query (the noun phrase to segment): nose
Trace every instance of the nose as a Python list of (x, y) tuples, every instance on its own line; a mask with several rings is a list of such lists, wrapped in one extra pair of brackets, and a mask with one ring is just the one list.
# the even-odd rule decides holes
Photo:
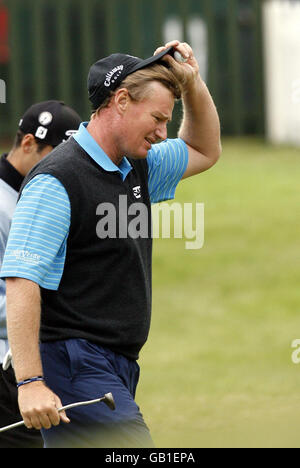
[(157, 139), (162, 140), (162, 141), (167, 139), (167, 124), (165, 123), (161, 123), (156, 129), (155, 133), (157, 138)]

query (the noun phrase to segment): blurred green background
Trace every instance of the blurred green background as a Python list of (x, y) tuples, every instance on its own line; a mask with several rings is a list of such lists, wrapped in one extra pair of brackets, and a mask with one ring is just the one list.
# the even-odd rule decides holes
[(300, 205), (299, 184), (300, 162), (298, 149), (272, 146), (259, 139), (239, 138), (223, 138), (223, 156), (213, 169), (182, 182), (177, 189), (176, 201), (189, 202), (201, 201), (205, 203), (205, 242), (202, 250), (185, 250), (185, 239), (160, 239), (155, 241), (154, 250), (153, 320), (150, 338), (141, 355), (142, 379), (137, 398), (159, 446), (166, 447), (300, 447), (298, 427), (300, 415), (300, 367), (292, 362), (292, 341), (299, 337), (300, 231)]
[[(151, 56), (157, 47), (174, 38), (191, 43), (200, 57), (202, 72), (220, 112), (223, 134), (263, 134), (264, 126), (263, 76), (261, 38), (261, 0), (0, 0), (0, 31), (6, 15), (8, 19), (7, 31), (0, 32), (0, 77), (7, 82), (7, 104), (0, 106), (0, 137), (10, 137), (26, 108), (34, 102), (49, 99), (60, 99), (75, 108), (85, 121), (90, 117), (90, 106), (87, 96), (86, 83), (88, 71), (92, 63), (107, 55), (117, 52), (128, 53), (145, 58)], [(175, 136), (177, 119), (170, 128), (170, 135)], [(181, 106), (177, 106), (175, 117), (179, 118)]]
[[(300, 337), (299, 299), (300, 213), (299, 178), (300, 166), (299, 149), (286, 146), (272, 146), (265, 140), (264, 85), (262, 46), (261, 1), (255, 0), (0, 0), (0, 77), (7, 83), (7, 103), (0, 105), (0, 148), (8, 150), (20, 116), (32, 102), (47, 99), (61, 99), (76, 109), (85, 120), (89, 118), (90, 110), (86, 89), (86, 78), (90, 65), (101, 57), (117, 51), (148, 57), (167, 37), (167, 24), (179, 25), (183, 40), (189, 41), (191, 20), (197, 19), (205, 24), (205, 40), (199, 36), (200, 48), (207, 47), (202, 69), (220, 115), (223, 138), (223, 154), (217, 165), (207, 172), (182, 182), (176, 193), (177, 203), (205, 203), (205, 243), (201, 250), (185, 250), (185, 239), (158, 239), (154, 240), (153, 271), (153, 319), (149, 340), (140, 354), (141, 378), (137, 399), (158, 447), (299, 447), (298, 424), (300, 413), (299, 399), (300, 367), (292, 362), (292, 341)], [(169, 135), (175, 136), (179, 124), (181, 109), (178, 103)], [(1, 22), (1, 15), (9, 19), (7, 32)]]

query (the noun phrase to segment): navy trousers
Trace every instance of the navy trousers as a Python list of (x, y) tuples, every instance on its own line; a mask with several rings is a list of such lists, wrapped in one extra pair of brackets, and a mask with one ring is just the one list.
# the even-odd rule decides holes
[(67, 340), (41, 344), (41, 353), (46, 383), (60, 398), (63, 405), (80, 401), (84, 401), (101, 397), (106, 393), (112, 392), (116, 405), (116, 410), (112, 411), (103, 403), (99, 403), (69, 410), (67, 414), (72, 423), (67, 424), (62, 423), (47, 430), (42, 430), (45, 448), (126, 448), (155, 447), (140, 410), (134, 400), (137, 385), (139, 378), (139, 367), (136, 361), (132, 361), (107, 349), (81, 339)]

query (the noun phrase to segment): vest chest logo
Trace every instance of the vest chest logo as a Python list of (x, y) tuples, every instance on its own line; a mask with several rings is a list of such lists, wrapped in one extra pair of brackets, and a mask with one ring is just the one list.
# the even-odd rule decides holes
[(141, 198), (141, 186), (137, 186), (133, 187), (133, 193), (136, 199), (137, 197), (137, 199)]

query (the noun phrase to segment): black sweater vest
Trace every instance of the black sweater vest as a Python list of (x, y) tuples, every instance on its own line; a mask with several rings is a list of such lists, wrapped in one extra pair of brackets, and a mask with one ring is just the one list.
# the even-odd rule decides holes
[[(107, 172), (94, 162), (72, 137), (53, 151), (36, 166), (28, 175), (22, 187), (38, 174), (51, 174), (63, 184), (69, 196), (71, 207), (71, 222), (67, 244), (67, 250), (64, 271), (58, 290), (54, 291), (41, 288), (42, 308), (40, 337), (42, 342), (78, 338), (82, 338), (110, 349), (131, 359), (137, 359), (141, 348), (147, 339), (150, 325), (151, 307), (151, 267), (152, 249), (151, 226), (151, 207), (148, 190), (148, 168), (146, 160), (129, 160), (133, 168), (123, 182), (118, 172)], [(143, 216), (144, 225), (140, 235), (124, 235), (124, 230), (133, 220), (139, 220), (130, 213), (130, 205), (136, 208), (131, 211), (138, 214), (140, 205), (143, 213), (147, 212), (147, 219)], [(99, 223), (112, 220), (109, 230), (111, 237), (103, 238), (99, 235)], [(109, 219), (107, 208), (111, 207)], [(116, 219), (112, 218), (112, 213), (116, 214)], [(116, 232), (116, 237), (111, 236)]]

